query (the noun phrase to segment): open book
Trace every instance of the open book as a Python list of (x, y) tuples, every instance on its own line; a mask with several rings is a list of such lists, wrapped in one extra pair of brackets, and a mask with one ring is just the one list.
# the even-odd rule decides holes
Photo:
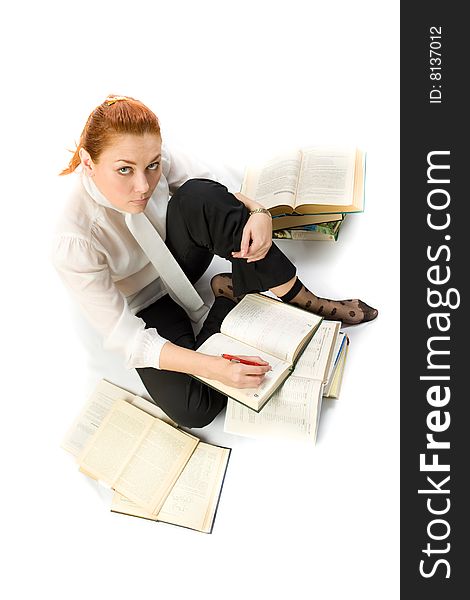
[(101, 424), (104, 418), (117, 400), (124, 400), (143, 410), (153, 416), (163, 420), (172, 425), (177, 426), (156, 404), (102, 379), (96, 386), (93, 392), (81, 411), (68, 430), (62, 442), (62, 447), (68, 452), (77, 457), (81, 452), (90, 438), (96, 431)]
[(341, 341), (344, 336), (339, 330), (342, 323), (324, 320), (298, 361), (292, 374), (271, 398), (261, 413), (255, 413), (229, 399), (225, 419), (224, 430), (228, 433), (257, 438), (265, 438), (305, 440), (315, 442), (318, 428), (324, 387), (330, 377), (334, 377), (343, 349)]
[(260, 410), (276, 390), (290, 375), (298, 358), (316, 331), (322, 321), (322, 317), (293, 306), (260, 294), (247, 294), (230, 312), (222, 322), (220, 333), (214, 334), (199, 347), (198, 352), (216, 356), (221, 354), (257, 356), (270, 363), (272, 370), (266, 374), (264, 381), (258, 388), (241, 389), (225, 385), (215, 380), (199, 377), (203, 382), (256, 411)]
[(230, 454), (230, 449), (201, 442), (195, 437), (155, 417), (153, 413), (165, 415), (156, 405), (102, 379), (97, 386), (86, 405), (67, 434), (62, 446), (77, 458), (81, 471), (116, 490), (112, 505), (113, 511), (192, 528), (207, 533), (211, 533)]
[(253, 167), (246, 170), (241, 190), (242, 193), (260, 203), (274, 215), (289, 213), (304, 214), (318, 214), (325, 213), (325, 221), (332, 221), (331, 216), (327, 213), (348, 213), (364, 211), (365, 154), (357, 148), (322, 147), (311, 147), (290, 152), (271, 160), (261, 167)]
[(171, 490), (158, 514), (153, 514), (119, 493), (115, 492), (112, 500), (111, 511), (128, 515), (181, 526), (207, 533), (211, 533), (216, 513), (230, 453), (230, 449), (213, 445), (200, 441), (180, 476)]

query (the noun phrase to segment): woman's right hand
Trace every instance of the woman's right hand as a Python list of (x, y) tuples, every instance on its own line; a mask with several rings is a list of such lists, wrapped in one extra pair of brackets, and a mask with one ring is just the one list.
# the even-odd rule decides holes
[(163, 346), (161, 351), (158, 368), (171, 371), (179, 372), (218, 381), (229, 386), (239, 388), (257, 388), (265, 380), (265, 374), (271, 370), (270, 365), (258, 356), (239, 356), (249, 361), (257, 363), (261, 366), (252, 366), (230, 361), (219, 356), (208, 355), (196, 351), (181, 347), (167, 341)]
[(212, 357), (210, 368), (211, 373), (208, 377), (216, 380), (226, 385), (237, 388), (257, 388), (265, 380), (265, 374), (271, 370), (269, 363), (265, 361), (258, 356), (240, 356), (240, 358), (257, 363), (261, 366), (252, 366), (228, 360), (221, 357)]

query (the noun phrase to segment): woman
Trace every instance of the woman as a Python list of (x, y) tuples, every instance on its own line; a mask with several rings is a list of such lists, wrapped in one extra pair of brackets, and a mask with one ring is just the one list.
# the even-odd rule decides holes
[[(151, 397), (178, 424), (188, 427), (201, 427), (211, 422), (225, 405), (226, 397), (190, 376), (204, 376), (239, 388), (258, 387), (270, 367), (265, 361), (251, 357), (262, 366), (250, 366), (194, 352), (208, 337), (219, 330), (221, 322), (241, 294), (270, 290), (283, 301), (293, 303), (327, 318), (354, 324), (374, 319), (378, 312), (359, 300), (335, 301), (319, 298), (305, 288), (297, 277), (295, 267), (272, 242), (271, 216), (263, 207), (241, 194), (231, 194), (226, 187), (212, 180), (209, 173), (185, 158), (172, 155), (162, 142), (158, 118), (144, 104), (130, 97), (110, 96), (90, 114), (75, 152), (63, 176), (82, 168), (58, 227), (53, 253), (53, 261), (66, 286), (70, 290), (93, 325), (103, 336), (105, 348), (119, 349), (124, 353), (127, 367), (136, 369)], [(193, 333), (190, 318), (197, 321), (205, 311), (202, 302), (192, 286), (205, 272), (215, 253), (232, 262), (232, 274), (220, 274), (211, 280), (215, 300), (197, 337)]]

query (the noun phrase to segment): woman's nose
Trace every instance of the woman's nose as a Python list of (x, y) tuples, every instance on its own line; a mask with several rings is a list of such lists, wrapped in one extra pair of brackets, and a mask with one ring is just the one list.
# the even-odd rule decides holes
[(134, 185), (136, 193), (146, 193), (149, 189), (149, 184), (145, 174), (141, 173), (143, 174), (136, 174), (135, 185)]

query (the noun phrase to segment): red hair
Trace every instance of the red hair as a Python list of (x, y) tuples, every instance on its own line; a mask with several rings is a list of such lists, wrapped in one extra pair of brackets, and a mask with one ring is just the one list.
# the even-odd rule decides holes
[(93, 161), (97, 162), (101, 154), (110, 144), (114, 136), (124, 134), (142, 135), (148, 133), (161, 135), (159, 123), (155, 114), (141, 102), (130, 97), (111, 95), (101, 104), (92, 111), (81, 134), (80, 139), (67, 168), (62, 171), (60, 175), (70, 174), (80, 165), (81, 161), (79, 154), (80, 149), (84, 148), (90, 155)]

